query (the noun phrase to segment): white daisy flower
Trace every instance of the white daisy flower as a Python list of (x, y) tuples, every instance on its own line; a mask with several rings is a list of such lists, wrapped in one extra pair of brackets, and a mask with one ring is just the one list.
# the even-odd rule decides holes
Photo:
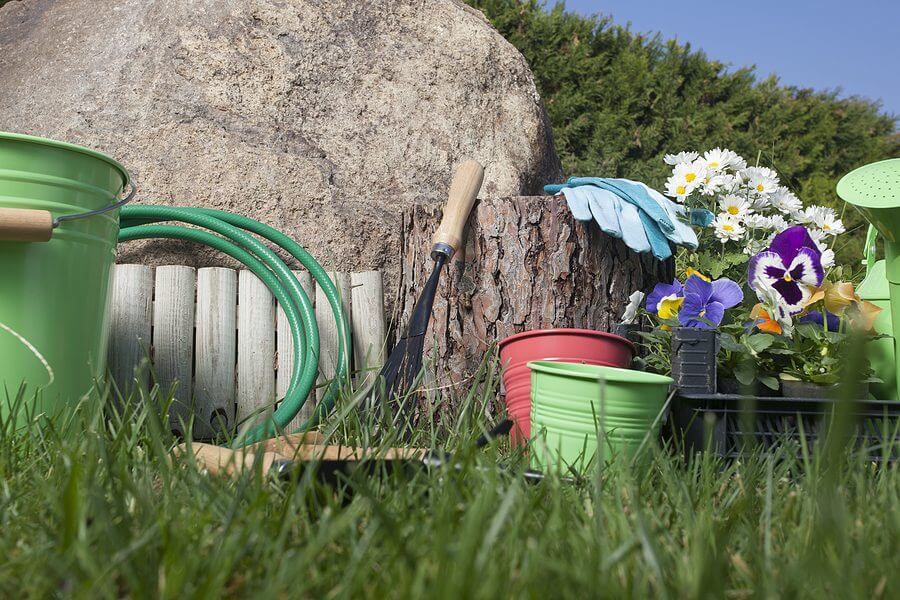
[(744, 224), (751, 229), (759, 229), (778, 232), (782, 231), (787, 228), (787, 222), (781, 215), (775, 214), (767, 216), (756, 214), (751, 214), (744, 220)]
[(667, 164), (672, 166), (683, 163), (690, 163), (699, 158), (699, 153), (696, 152), (684, 151), (677, 154), (666, 154), (663, 160)]
[(722, 173), (715, 173), (708, 170), (707, 175), (701, 188), (701, 194), (711, 196), (718, 194), (729, 194), (733, 192), (736, 186), (735, 179), (733, 175)]
[(840, 219), (837, 218), (833, 211), (824, 213), (820, 218), (815, 221), (815, 225), (821, 229), (826, 235), (838, 235), (845, 232), (845, 227)]
[(747, 217), (753, 210), (749, 202), (743, 198), (735, 195), (728, 195), (720, 198), (718, 203), (720, 211), (724, 214), (740, 219)]
[(712, 171), (722, 171), (726, 169), (742, 169), (746, 167), (746, 161), (733, 151), (716, 147), (712, 150), (705, 152), (703, 158), (708, 169)]
[(679, 163), (675, 165), (672, 176), (666, 181), (666, 195), (674, 198), (680, 202), (684, 202), (685, 198), (691, 194), (704, 182), (706, 175), (706, 170), (700, 158), (690, 163)]
[(803, 209), (801, 200), (786, 187), (780, 186), (775, 191), (770, 198), (771, 205), (782, 213), (788, 215), (792, 215)]
[(835, 265), (835, 254), (833, 250), (829, 248), (826, 244), (814, 238), (814, 240), (818, 249), (821, 253), (821, 262), (824, 269), (829, 269)]
[(723, 243), (730, 241), (737, 241), (741, 239), (745, 233), (745, 229), (739, 220), (726, 213), (720, 213), (713, 221), (711, 225), (715, 230), (716, 237)]
[(778, 180), (774, 178), (755, 175), (748, 179), (748, 186), (753, 194), (760, 196), (768, 196), (774, 193), (778, 186)]
[(816, 243), (820, 243), (827, 235), (826, 231), (816, 228), (806, 228), (810, 236)]
[(678, 202), (683, 203), (688, 195), (693, 191), (684, 178), (673, 175), (666, 180), (666, 189), (665, 194), (670, 197), (674, 198)]
[(689, 163), (680, 163), (676, 164), (673, 170), (673, 177), (682, 178), (687, 184), (693, 188), (697, 187), (705, 181), (707, 170), (705, 165), (701, 158)]
[(796, 215), (797, 221), (802, 224), (810, 224), (814, 223), (815, 218), (817, 214), (823, 207), (813, 205), (806, 207), (800, 211)]
[(766, 239), (756, 240), (750, 239), (752, 240), (748, 240), (743, 250), (745, 254), (752, 256), (761, 252), (767, 250), (770, 244), (770, 239)]
[(764, 211), (770, 208), (770, 196), (765, 194), (758, 195), (754, 194), (751, 194), (750, 199), (750, 204), (752, 208), (756, 211)]
[(744, 181), (748, 181), (755, 178), (772, 179), (778, 182), (778, 174), (772, 169), (765, 167), (748, 167), (741, 170), (739, 173)]
[(769, 222), (770, 226), (769, 228), (777, 233), (787, 229), (789, 225), (786, 219), (782, 215), (778, 214), (774, 214), (769, 216)]

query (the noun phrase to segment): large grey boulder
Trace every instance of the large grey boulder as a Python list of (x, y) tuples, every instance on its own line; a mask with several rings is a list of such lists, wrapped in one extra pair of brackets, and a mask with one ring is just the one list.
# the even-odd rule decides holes
[[(400, 210), (410, 204), (443, 202), (454, 165), (471, 156), (487, 165), (482, 197), (533, 193), (561, 173), (549, 127), (533, 78), (523, 57), (493, 29), (479, 12), (452, 0), (25, 0), (0, 7), (0, 129), (47, 136), (93, 147), (117, 158), (131, 170), (140, 188), (139, 202), (211, 206), (237, 211), (280, 228), (303, 244), (329, 269), (385, 268), (392, 275), (396, 264)], [(151, 263), (220, 264), (223, 258), (173, 243), (154, 242), (149, 246), (128, 246), (120, 260)]]

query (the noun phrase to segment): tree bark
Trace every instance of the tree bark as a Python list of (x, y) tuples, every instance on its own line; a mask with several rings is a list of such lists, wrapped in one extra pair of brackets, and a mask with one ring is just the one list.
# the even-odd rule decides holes
[[(533, 329), (572, 327), (608, 331), (619, 321), (630, 294), (636, 290), (648, 291), (658, 280), (672, 280), (673, 261), (664, 262), (630, 251), (624, 243), (601, 232), (595, 224), (575, 221), (564, 201), (555, 197), (543, 196), (480, 200), (468, 222), (465, 249), (456, 255), (442, 276), (425, 345), (425, 358), (433, 363), (429, 380), (453, 397), (466, 392), (467, 384), (494, 343), (512, 334)], [(401, 239), (401, 259), (397, 298), (394, 304), (394, 323), (405, 326), (433, 265), (430, 255), (431, 237), (441, 219), (441, 208), (419, 205), (403, 212)]]

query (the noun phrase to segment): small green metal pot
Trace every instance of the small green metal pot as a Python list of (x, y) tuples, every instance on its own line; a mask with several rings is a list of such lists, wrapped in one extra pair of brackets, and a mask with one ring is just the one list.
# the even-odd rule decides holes
[(531, 454), (532, 466), (540, 470), (573, 469), (583, 473), (600, 449), (598, 460), (607, 460), (619, 453), (631, 458), (644, 445), (653, 443), (659, 432), (660, 417), (672, 379), (661, 375), (620, 368), (560, 362), (536, 361), (527, 364), (532, 373), (532, 396), (531, 429), (533, 437)]

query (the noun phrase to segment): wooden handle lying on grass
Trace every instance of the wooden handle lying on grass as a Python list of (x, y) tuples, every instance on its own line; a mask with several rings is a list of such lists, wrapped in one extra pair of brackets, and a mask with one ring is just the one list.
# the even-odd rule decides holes
[(27, 242), (46, 242), (51, 239), (53, 228), (53, 218), (50, 212), (42, 210), (6, 208), (0, 208), (0, 242), (6, 241)]
[[(259, 459), (263, 472), (269, 471), (277, 461), (313, 462), (342, 460), (349, 461), (358, 461), (366, 459), (397, 460), (423, 459), (428, 450), (417, 448), (405, 448), (365, 449), (348, 446), (307, 444), (298, 446), (292, 451), (282, 452), (268, 451), (264, 442), (259, 445), (235, 450), (209, 444), (195, 443), (190, 446), (197, 463), (213, 475), (235, 475), (252, 468)], [(187, 444), (181, 444), (174, 449), (174, 453), (179, 456), (184, 455), (187, 451)]]
[[(463, 238), (463, 234), (465, 226), (482, 184), (484, 176), (484, 167), (476, 161), (470, 160), (461, 164), (457, 169), (450, 187), (448, 200), (443, 212), (443, 218), (433, 237), (434, 250), (442, 251), (451, 255), (460, 248)], [(450, 252), (445, 252), (448, 247)]]

